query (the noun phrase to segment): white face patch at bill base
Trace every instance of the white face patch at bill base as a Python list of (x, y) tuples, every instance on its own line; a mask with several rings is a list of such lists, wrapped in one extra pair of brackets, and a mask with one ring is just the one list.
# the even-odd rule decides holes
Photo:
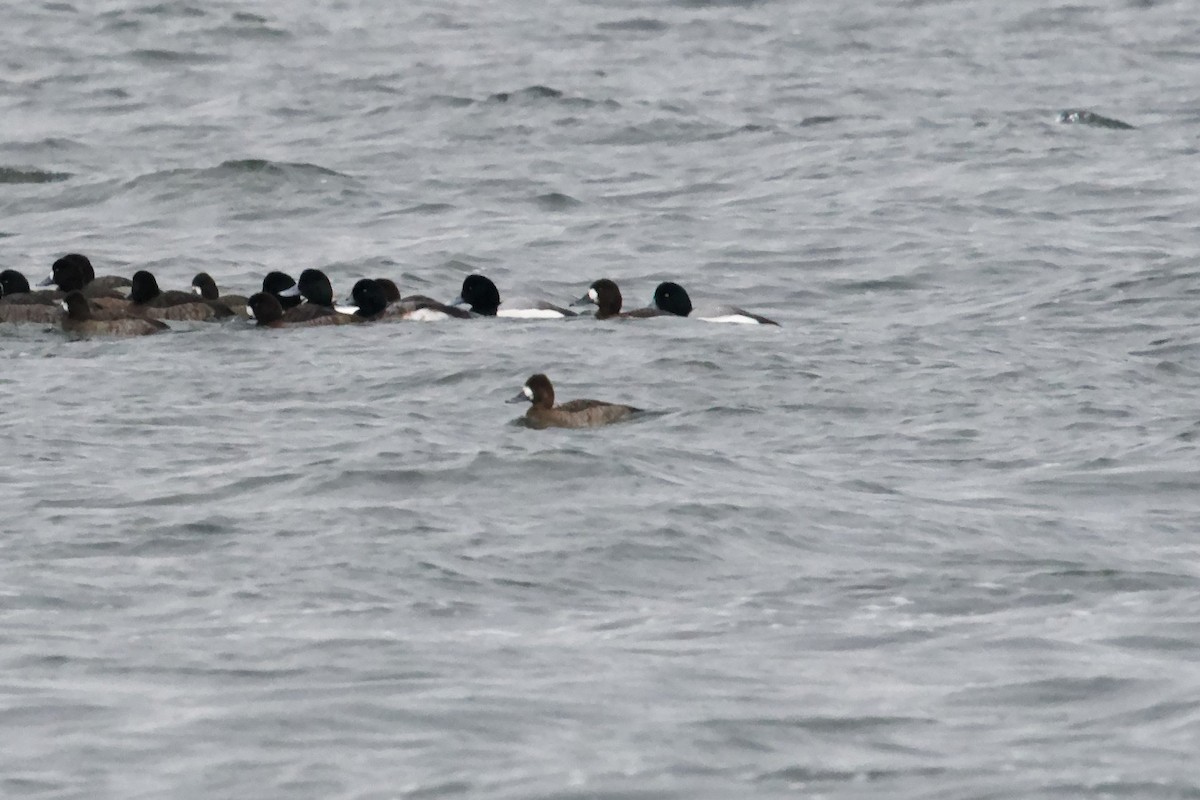
[(246, 305), (246, 310), (248, 317), (253, 319), (256, 318), (253, 309), (250, 305)]
[(68, 303), (64, 300), (61, 303), (62, 310), (65, 311), (69, 311)]
[(589, 289), (587, 295), (589, 299), (593, 302), (598, 302), (598, 294), (594, 287)]
[(526, 384), (523, 388), (523, 392), (528, 399), (532, 400), (534, 396), (532, 389)]
[(197, 295), (201, 295), (203, 293), (202, 292), (199, 286), (192, 286), (191, 289), (192, 293)]

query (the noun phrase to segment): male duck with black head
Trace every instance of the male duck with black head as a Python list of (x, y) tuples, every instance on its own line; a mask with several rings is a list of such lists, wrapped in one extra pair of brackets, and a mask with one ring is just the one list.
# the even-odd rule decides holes
[(248, 307), (249, 315), (256, 320), (256, 328), (295, 328), (350, 324), (362, 321), (349, 314), (337, 313), (321, 315), (298, 321), (286, 321), (285, 312), (278, 299), (271, 292), (261, 292), (253, 295), (248, 299)]
[(598, 307), (594, 317), (599, 320), (610, 319), (632, 319), (665, 316), (669, 316), (667, 313), (656, 308), (641, 308), (626, 312), (621, 312), (622, 298), (620, 291), (615, 282), (609, 279), (601, 279), (592, 283), (586, 294), (571, 305), (580, 305), (593, 304)]
[(507, 402), (511, 403), (530, 402), (531, 406), (523, 416), (527, 426), (539, 429), (553, 427), (578, 429), (596, 427), (620, 421), (628, 418), (641, 410), (630, 406), (586, 399), (571, 400), (556, 406), (554, 389), (547, 376), (539, 373), (532, 376), (525, 382), (522, 392)]
[(224, 318), (233, 316), (233, 311), (226, 305), (218, 301), (208, 301), (190, 292), (171, 290), (165, 291), (161, 290), (153, 274), (144, 270), (140, 270), (134, 274), (130, 298), (132, 311), (148, 318), (182, 321), (200, 321)]
[(39, 286), (55, 286), (57, 291), (49, 291), (55, 302), (60, 302), (70, 291), (78, 291), (86, 297), (94, 308), (123, 313), (129, 310), (130, 303), (123, 291), (122, 280), (126, 286), (132, 282), (117, 276), (105, 276), (102, 280), (96, 278), (91, 262), (87, 257), (79, 254), (69, 254), (53, 262), (51, 275), (39, 283)]
[(155, 334), (169, 330), (168, 326), (160, 321), (139, 316), (121, 315), (117, 312), (100, 312), (94, 313), (88, 301), (81, 292), (73, 291), (68, 293), (62, 303), (65, 313), (61, 319), (62, 329), (67, 333), (82, 337), (99, 336), (134, 336)]
[(413, 295), (398, 302), (388, 302), (393, 293), (388, 287), (392, 282), (386, 279), (360, 279), (353, 287), (349, 301), (353, 306), (355, 316), (367, 321), (399, 321), (404, 320), (427, 321), (437, 321), (451, 319), (468, 319), (472, 316), (465, 310), (446, 306), (428, 298)]
[(93, 266), (86, 256), (76, 253), (70, 253), (53, 262), (51, 275), (38, 284), (43, 287), (54, 285), (64, 293), (79, 290), (88, 298), (106, 297), (113, 298), (123, 298), (132, 284), (130, 279), (114, 275), (96, 276)]
[(222, 303), (233, 311), (235, 315), (246, 317), (247, 297), (234, 294), (222, 294), (212, 276), (205, 272), (201, 272), (194, 277), (191, 283), (192, 291), (206, 301)]
[(753, 314), (735, 306), (723, 305), (708, 309), (694, 310), (688, 293), (679, 284), (672, 282), (662, 282), (656, 288), (652, 301), (653, 307), (671, 314), (710, 322), (744, 324), (758, 324), (779, 326), (777, 322), (762, 316)]
[(23, 274), (15, 270), (7, 269), (0, 272), (0, 322), (17, 323), (57, 324), (62, 316), (61, 299), (54, 298), (61, 293), (50, 291), (31, 291), (27, 280)]
[(320, 317), (341, 314), (334, 308), (333, 291), (330, 281), (324, 272), (318, 269), (305, 269), (301, 274), (297, 284), (280, 292), (280, 297), (285, 298), (300, 296), (305, 302), (284, 311), (283, 321), (287, 323), (297, 323)]
[(303, 300), (298, 291), (289, 291), (296, 286), (296, 281), (289, 275), (280, 271), (272, 271), (265, 276), (262, 283), (262, 292), (272, 294), (284, 310), (298, 306)]
[(468, 305), (472, 313), (482, 316), (493, 316), (530, 319), (549, 319), (578, 316), (575, 312), (544, 301), (513, 300), (502, 302), (496, 284), (485, 276), (478, 274), (471, 274), (464, 279), (459, 296), (453, 301), (452, 305)]

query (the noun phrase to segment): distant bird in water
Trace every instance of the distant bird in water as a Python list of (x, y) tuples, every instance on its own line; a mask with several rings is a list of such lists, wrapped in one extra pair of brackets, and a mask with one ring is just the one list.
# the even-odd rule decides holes
[(510, 399), (508, 403), (530, 402), (531, 406), (525, 413), (524, 418), (527, 425), (536, 428), (558, 427), (565, 428), (587, 428), (601, 426), (629, 418), (641, 410), (630, 406), (586, 399), (571, 400), (556, 406), (554, 389), (547, 376), (539, 373), (531, 376), (525, 383), (521, 393)]

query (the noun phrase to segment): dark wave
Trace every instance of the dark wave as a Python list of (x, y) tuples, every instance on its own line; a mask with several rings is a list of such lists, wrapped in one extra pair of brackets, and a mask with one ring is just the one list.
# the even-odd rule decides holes
[(70, 173), (53, 172), (34, 169), (26, 169), (11, 167), (0, 167), (0, 184), (31, 184), (50, 183), (64, 181), (71, 177)]
[(630, 31), (656, 33), (669, 29), (670, 25), (660, 20), (651, 18), (632, 18), (623, 20), (596, 24), (597, 29), (615, 31)]
[(568, 210), (583, 205), (582, 202), (568, 195), (557, 192), (552, 192), (535, 196), (534, 201), (541, 209), (549, 211), (559, 211)]
[(1107, 117), (1085, 110), (1064, 110), (1058, 114), (1057, 121), (1064, 124), (1078, 124), (1087, 126), (1121, 130), (1132, 130), (1136, 127), (1118, 119)]

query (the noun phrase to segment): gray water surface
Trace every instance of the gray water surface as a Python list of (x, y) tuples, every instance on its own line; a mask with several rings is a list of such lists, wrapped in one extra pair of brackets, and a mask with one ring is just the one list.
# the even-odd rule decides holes
[[(0, 264), (39, 279), (64, 252), (87, 252), (102, 274), (152, 269), (164, 287), (182, 288), (202, 269), (231, 291), (252, 292), (268, 270), (325, 269), (342, 296), (360, 276), (392, 276), (404, 290), (451, 298), (469, 271), (487, 273), (505, 293), (571, 301), (600, 276), (618, 280), (629, 306), (643, 306), (660, 280), (680, 281), (698, 302), (732, 302), (780, 321), (780, 329), (669, 319), (622, 323), (494, 320), (260, 332), (240, 324), (192, 325), (149, 339), (76, 342), (37, 327), (0, 326), (0, 508), (0, 796), (15, 798), (309, 798), (1200, 797), (1200, 567), (1196, 542), (1200, 371), (1198, 233), (1200, 39), (1189, 3), (771, 2), (334, 3), (136, 3), (10, 5), (0, 33)], [(534, 371), (550, 374), (561, 398), (594, 397), (652, 409), (647, 418), (594, 431), (526, 430), (505, 402)], [(1134, 128), (1058, 121), (1066, 110), (1088, 110)]]

